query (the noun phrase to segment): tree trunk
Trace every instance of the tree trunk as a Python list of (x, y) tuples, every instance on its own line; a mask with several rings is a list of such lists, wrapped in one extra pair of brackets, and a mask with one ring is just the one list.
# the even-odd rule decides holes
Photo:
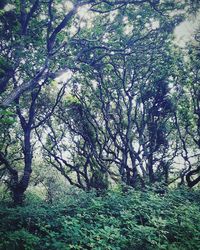
[(32, 170), (32, 152), (30, 138), (31, 131), (30, 127), (27, 127), (24, 132), (24, 172), (22, 177), (21, 180), (16, 183), (12, 188), (13, 199), (14, 205), (21, 205), (23, 204), (24, 194), (26, 190), (28, 187)]
[(18, 205), (22, 206), (21, 205), (23, 204), (24, 196), (24, 192), (26, 191), (21, 188), (17, 186), (15, 189), (14, 187), (12, 191), (13, 193), (13, 201), (15, 206)]
[(199, 183), (200, 181), (200, 176), (196, 177), (193, 181), (191, 178), (192, 176), (199, 173), (200, 171), (200, 166), (198, 167), (196, 168), (198, 169), (195, 169), (186, 174), (186, 179), (188, 187), (192, 188), (193, 187)]
[(150, 153), (148, 161), (148, 165), (149, 179), (150, 183), (154, 183), (155, 182), (155, 178), (153, 168), (153, 157), (152, 153)]

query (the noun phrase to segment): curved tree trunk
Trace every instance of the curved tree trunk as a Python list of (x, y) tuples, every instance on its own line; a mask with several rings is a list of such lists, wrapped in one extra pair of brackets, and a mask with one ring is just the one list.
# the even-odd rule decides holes
[(24, 131), (24, 172), (22, 177), (21, 180), (12, 187), (12, 192), (14, 205), (22, 205), (24, 197), (24, 194), (28, 187), (32, 170), (32, 153), (30, 136), (31, 134), (31, 129), (28, 125)]
[(199, 175), (196, 179), (192, 180), (191, 179), (192, 176), (199, 173), (200, 171), (200, 165), (197, 169), (193, 170), (192, 170), (186, 174), (186, 179), (188, 186), (188, 187), (192, 188), (193, 187), (200, 182), (200, 177)]

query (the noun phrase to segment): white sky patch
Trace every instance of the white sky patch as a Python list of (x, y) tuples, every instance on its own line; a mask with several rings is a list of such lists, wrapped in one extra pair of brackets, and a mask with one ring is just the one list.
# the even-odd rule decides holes
[(87, 26), (87, 22), (83, 21), (81, 21), (80, 26), (80, 28), (83, 28)]
[(44, 83), (44, 80), (42, 79), (38, 81), (38, 84), (41, 85)]
[(110, 21), (113, 22), (116, 17), (118, 13), (118, 10), (117, 10), (110, 12), (109, 17)]
[(156, 29), (160, 27), (160, 24), (158, 20), (154, 20), (156, 21), (152, 21), (151, 26), (152, 29)]
[(63, 12), (63, 4), (59, 4), (55, 5), (56, 10), (59, 12)]
[(93, 22), (92, 21), (88, 21), (86, 24), (87, 28), (89, 29), (93, 27)]
[(70, 36), (74, 36), (78, 30), (78, 28), (73, 25), (69, 28), (69, 30)]
[(92, 85), (94, 89), (96, 89), (98, 85), (97, 81), (93, 80), (91, 80)]
[(126, 15), (123, 19), (123, 23), (126, 24), (128, 23), (128, 17)]
[(55, 79), (56, 82), (61, 83), (65, 82), (69, 80), (70, 80), (70, 79), (72, 76), (73, 72), (70, 70), (68, 70), (62, 73), (57, 77)]
[(40, 14), (39, 16), (41, 20), (45, 20), (47, 18), (45, 14)]
[(191, 17), (190, 19), (183, 22), (175, 28), (174, 32), (175, 36), (175, 43), (181, 47), (183, 47), (187, 44), (186, 43), (190, 41), (193, 34), (198, 27), (200, 22), (200, 13), (197, 13), (199, 14), (195, 17)]
[(63, 5), (64, 5), (65, 11), (67, 11), (67, 12), (73, 9), (74, 6), (72, 2), (70, 1), (65, 1)]
[(138, 15), (137, 14), (136, 19), (139, 19), (143, 16), (139, 15)]
[(150, 30), (154, 30), (160, 27), (160, 25), (159, 21), (152, 18), (150, 18), (148, 23), (145, 24), (145, 27)]
[(103, 36), (102, 41), (106, 43), (109, 41), (109, 34), (107, 33), (106, 32)]
[(24, 64), (22, 65), (26, 64), (26, 60), (24, 59), (22, 59), (21, 62), (21, 64)]
[(127, 53), (131, 53), (131, 48), (127, 48), (125, 52)]
[(7, 12), (12, 10), (16, 8), (16, 6), (11, 4), (7, 4), (4, 8), (4, 12), (5, 10)]
[(86, 8), (81, 7), (80, 11), (78, 11), (78, 17), (80, 24), (79, 23), (81, 29), (82, 28), (88, 28), (88, 29), (92, 28), (94, 23), (93, 20), (99, 15), (95, 13), (89, 11), (89, 6)]
[(126, 24), (126, 26), (124, 28), (124, 32), (126, 35), (130, 35), (131, 34), (133, 29), (132, 25)]
[(82, 6), (78, 8), (78, 12), (77, 13), (80, 18), (84, 19), (88, 19), (88, 11), (90, 7), (88, 4), (88, 6), (86, 5), (84, 6)]

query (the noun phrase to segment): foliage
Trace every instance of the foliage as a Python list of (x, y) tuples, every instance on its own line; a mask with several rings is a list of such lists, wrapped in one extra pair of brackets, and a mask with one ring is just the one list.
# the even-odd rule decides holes
[[(57, 183), (52, 185), (55, 179), (52, 173), (44, 174), (48, 167), (53, 168), (57, 174), (61, 174), (68, 183), (86, 191), (96, 189), (101, 195), (113, 182), (117, 183), (121, 182), (137, 189), (143, 189), (150, 185), (164, 184), (165, 188), (178, 179), (181, 184), (187, 183), (190, 188), (199, 183), (200, 131), (199, 74), (199, 35), (196, 31), (195, 41), (185, 50), (175, 45), (174, 29), (182, 22), (188, 18), (188, 14), (197, 13), (199, 6), (195, 1), (151, 0), (124, 0), (120, 1), (76, 0), (71, 1), (51, 0), (47, 1), (3, 0), (0, 5), (0, 147), (0, 178), (12, 194), (14, 204), (22, 204), (27, 189), (34, 181), (36, 186), (43, 185), (47, 191), (47, 200), (52, 201), (57, 195)], [(177, 163), (181, 158), (181, 166), (177, 168)], [(25, 233), (20, 231), (17, 235)]]
[(75, 190), (59, 200), (55, 200), (51, 205), (39, 199), (32, 199), (26, 202), (26, 206), (13, 208), (5, 204), (1, 204), (1, 231), (0, 235), (1, 239), (0, 249), (88, 249), (139, 249), (169, 249), (192, 250), (199, 249), (200, 245), (200, 215), (199, 211), (200, 207), (200, 195), (199, 190), (189, 191), (185, 189), (172, 190), (164, 195), (157, 194), (150, 191), (138, 192), (128, 189), (125, 193), (121, 191), (121, 188), (115, 188), (115, 190), (109, 191), (101, 197), (92, 192), (87, 193)]

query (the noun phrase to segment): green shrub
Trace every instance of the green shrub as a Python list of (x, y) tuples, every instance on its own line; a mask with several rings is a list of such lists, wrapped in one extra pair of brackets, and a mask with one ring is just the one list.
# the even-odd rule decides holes
[(118, 191), (110, 191), (102, 196), (96, 196), (95, 193), (78, 192), (74, 192), (51, 204), (46, 203), (39, 199), (30, 199), (24, 207), (10, 208), (3, 203), (0, 214), (1, 218), (0, 225), (2, 230), (0, 234), (1, 249), (38, 249), (50, 250), (57, 249), (61, 250), (74, 249), (91, 249), (98, 250), (105, 249), (116, 250), (120, 249), (127, 250), (153, 249), (190, 250), (200, 249), (200, 217), (199, 190), (191, 191), (181, 189), (169, 191), (167, 194), (161, 196), (150, 191), (144, 192), (129, 190), (125, 193)]

